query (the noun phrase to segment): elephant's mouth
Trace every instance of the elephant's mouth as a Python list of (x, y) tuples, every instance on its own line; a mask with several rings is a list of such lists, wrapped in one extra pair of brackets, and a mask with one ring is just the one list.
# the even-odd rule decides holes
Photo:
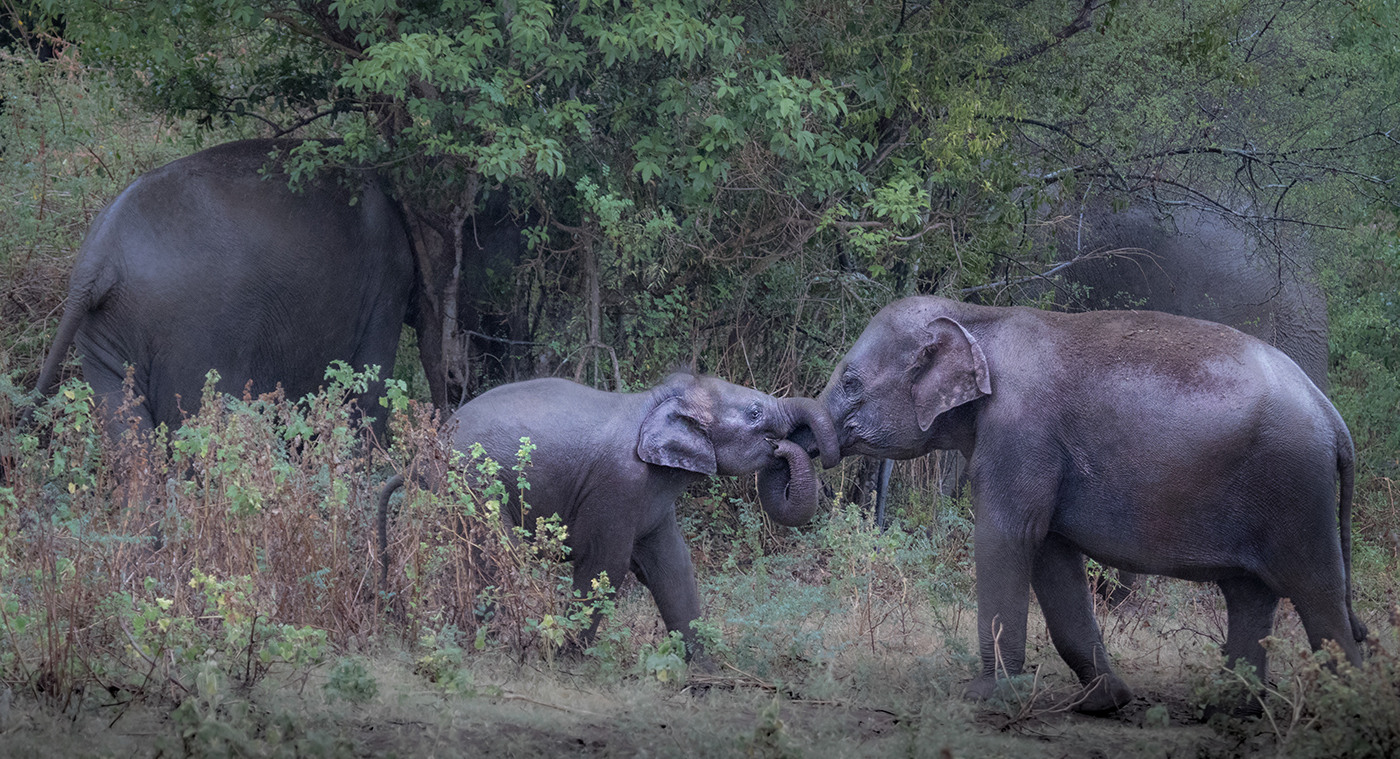
[[(815, 459), (820, 457), (821, 451), (815, 434), (808, 425), (802, 424), (797, 427), (787, 438), (807, 453), (809, 458)], [(771, 437), (768, 441), (776, 450), (779, 440)], [(840, 444), (844, 456), (845, 443), (841, 440)]]
[(856, 455), (885, 457), (890, 451), (899, 450), (900, 446), (896, 445), (891, 430), (869, 430), (849, 422), (838, 429), (838, 440), (842, 457)]
[[(816, 444), (816, 434), (812, 432), (812, 427), (800, 424), (787, 438), (805, 451), (809, 458), (816, 458), (822, 453)], [(778, 446), (777, 438), (769, 437), (769, 444), (775, 451)]]

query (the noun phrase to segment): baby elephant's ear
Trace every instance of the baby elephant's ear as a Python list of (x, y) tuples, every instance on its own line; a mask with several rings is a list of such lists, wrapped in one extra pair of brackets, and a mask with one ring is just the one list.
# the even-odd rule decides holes
[(640, 459), (651, 464), (677, 468), (712, 476), (717, 472), (716, 454), (700, 415), (682, 395), (669, 398), (657, 405), (642, 422), (636, 451)]
[(921, 347), (910, 371), (917, 421), (922, 430), (927, 431), (936, 417), (952, 408), (991, 394), (990, 376), (983, 351), (975, 338), (959, 323), (947, 317), (939, 317), (928, 325), (924, 343)]

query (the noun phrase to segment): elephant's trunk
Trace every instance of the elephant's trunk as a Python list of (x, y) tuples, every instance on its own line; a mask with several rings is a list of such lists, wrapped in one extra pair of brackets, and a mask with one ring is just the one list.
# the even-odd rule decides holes
[[(793, 420), (794, 434), (789, 437), (800, 446), (810, 452), (813, 442), (826, 469), (836, 466), (841, 458), (840, 445), (834, 425), (822, 404), (811, 398), (787, 398), (784, 402)], [(804, 425), (810, 433), (810, 437), (802, 432)]]
[(781, 460), (760, 471), (758, 481), (760, 503), (767, 514), (776, 522), (785, 526), (798, 526), (809, 521), (816, 511), (818, 503), (818, 485), (811, 459), (803, 448), (790, 440), (779, 440), (774, 453)]

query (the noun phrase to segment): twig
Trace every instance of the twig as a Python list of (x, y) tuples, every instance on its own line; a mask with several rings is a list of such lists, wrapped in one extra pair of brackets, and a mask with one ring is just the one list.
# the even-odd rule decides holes
[(548, 708), (551, 708), (567, 712), (597, 717), (603, 717), (608, 716), (599, 713), (540, 701), (521, 695), (503, 691), (500, 697), (505, 700), (510, 700), (521, 701)]
[[(142, 658), (152, 665), (152, 671), (155, 667), (156, 662), (142, 651), (139, 643), (135, 640), (133, 635), (127, 628), (124, 622), (119, 625), (122, 631), (130, 643), (134, 651)], [(165, 676), (172, 684), (179, 688), (187, 694), (194, 695), (192, 691), (172, 675), (168, 674)]]

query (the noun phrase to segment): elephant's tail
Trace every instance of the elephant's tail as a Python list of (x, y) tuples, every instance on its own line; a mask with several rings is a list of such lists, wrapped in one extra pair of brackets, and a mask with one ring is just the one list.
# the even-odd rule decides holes
[(1346, 602), (1348, 615), (1354, 640), (1361, 642), (1367, 638), (1368, 630), (1355, 613), (1353, 606), (1352, 563), (1352, 541), (1351, 516), (1354, 493), (1355, 460), (1353, 443), (1343, 426), (1339, 432), (1337, 463), (1340, 478), (1339, 525), (1346, 591)]
[(392, 495), (405, 481), (403, 475), (396, 475), (385, 483), (379, 498), (377, 518), (378, 548), (381, 564), (380, 592), (387, 592), (387, 582), (390, 561), (387, 551), (387, 533), (388, 511), (389, 502)]
[(47, 356), (35, 388), (42, 396), (50, 395), (54, 390), (62, 371), (62, 367), (69, 348), (95, 302), (93, 288), (78, 286), (70, 288), (70, 293), (53, 343)]

